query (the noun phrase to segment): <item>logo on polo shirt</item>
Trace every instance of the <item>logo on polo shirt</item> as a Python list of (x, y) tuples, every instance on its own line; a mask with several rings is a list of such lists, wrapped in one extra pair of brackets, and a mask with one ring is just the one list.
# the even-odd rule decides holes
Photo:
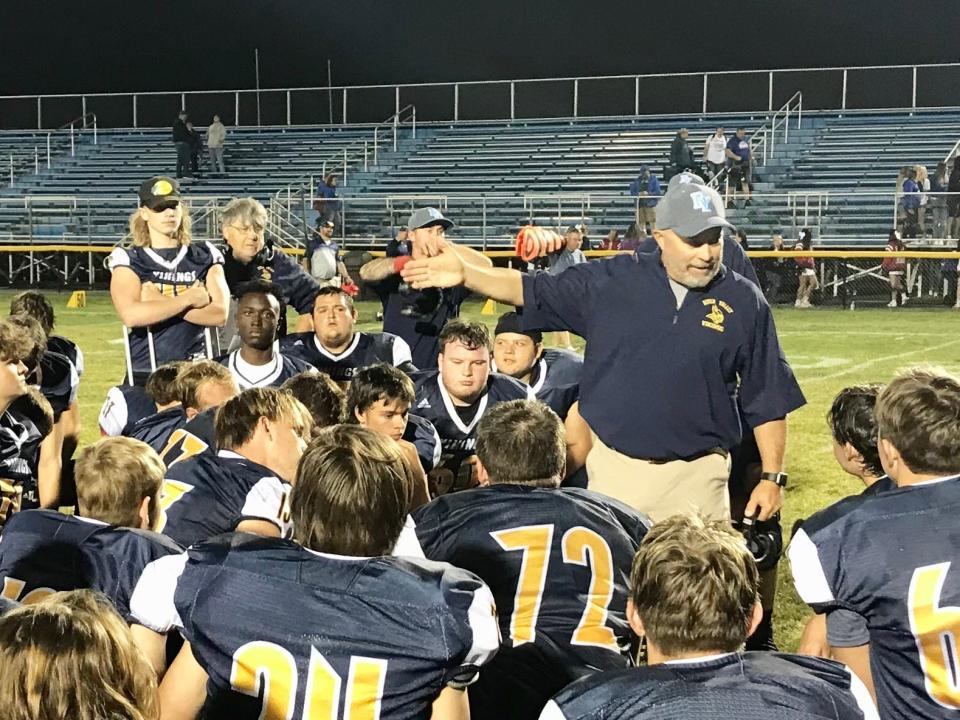
[(711, 298), (706, 298), (702, 302), (707, 309), (707, 313), (705, 317), (701, 322), (702, 326), (721, 333), (724, 332), (724, 325), (727, 314), (731, 314), (735, 311), (724, 301)]

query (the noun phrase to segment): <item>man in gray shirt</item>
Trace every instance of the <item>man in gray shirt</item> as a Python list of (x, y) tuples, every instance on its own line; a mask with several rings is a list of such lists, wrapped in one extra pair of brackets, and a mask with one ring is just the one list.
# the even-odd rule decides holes
[[(548, 262), (548, 272), (552, 275), (558, 275), (566, 269), (573, 266), (587, 261), (585, 256), (581, 249), (585, 228), (583, 224), (576, 224), (568, 228), (565, 234), (565, 246), (556, 252), (547, 256)], [(569, 350), (575, 350), (568, 331), (559, 331), (554, 333), (554, 341), (557, 346)]]

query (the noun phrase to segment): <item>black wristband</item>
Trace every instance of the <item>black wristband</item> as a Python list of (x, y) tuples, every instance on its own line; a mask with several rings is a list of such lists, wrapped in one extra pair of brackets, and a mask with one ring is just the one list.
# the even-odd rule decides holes
[(783, 472), (762, 472), (759, 479), (773, 482), (779, 486), (784, 488), (787, 486), (788, 474)]

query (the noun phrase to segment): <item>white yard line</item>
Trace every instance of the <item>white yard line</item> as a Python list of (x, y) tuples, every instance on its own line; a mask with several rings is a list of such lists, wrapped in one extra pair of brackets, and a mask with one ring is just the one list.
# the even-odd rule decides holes
[(866, 369), (876, 364), (906, 358), (922, 353), (930, 353), (960, 344), (960, 338), (937, 345), (919, 348), (900, 353), (873, 358), (867, 361), (857, 364), (827, 375), (820, 375), (810, 378), (805, 378), (804, 383), (809, 384), (814, 382), (830, 380)]

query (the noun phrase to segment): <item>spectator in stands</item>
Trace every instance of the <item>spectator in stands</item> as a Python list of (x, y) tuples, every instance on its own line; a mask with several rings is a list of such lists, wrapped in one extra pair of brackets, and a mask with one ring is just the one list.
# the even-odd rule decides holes
[[(585, 226), (581, 223), (568, 228), (565, 237), (565, 245), (558, 251), (548, 256), (549, 267), (548, 272), (553, 275), (558, 275), (568, 268), (587, 261), (580, 247)], [(574, 350), (569, 331), (558, 331), (553, 334), (555, 346), (569, 350)]]
[(331, 221), (339, 227), (342, 223), (342, 202), (338, 197), (337, 190), (339, 177), (333, 173), (328, 173), (318, 185), (316, 191), (316, 200), (313, 207), (320, 213), (320, 218), (324, 221)]
[[(777, 303), (779, 290), (783, 282), (786, 269), (786, 259), (777, 257), (760, 259), (759, 263), (762, 271), (762, 289), (767, 300), (771, 306)], [(772, 237), (770, 251), (779, 252), (784, 251), (782, 234), (775, 233)]]
[[(887, 307), (893, 308), (905, 304), (907, 300), (906, 290), (904, 282), (904, 275), (906, 268), (906, 260), (902, 257), (886, 257), (882, 263), (882, 270), (888, 274), (891, 291), (891, 300)], [(895, 229), (890, 232), (886, 248), (886, 252), (897, 253), (904, 251), (905, 247), (899, 231)]]
[(638, 222), (633, 222), (627, 229), (622, 240), (620, 250), (636, 251), (639, 247), (642, 241), (642, 237), (641, 236), (643, 232)]
[(61, 720), (68, 718), (79, 720), (158, 720), (160, 712), (156, 675), (135, 643), (132, 631), (105, 599), (87, 589), (54, 594), (4, 615), (0, 621), (0, 702), (5, 720)]
[(944, 239), (948, 238), (947, 227), (947, 197), (941, 193), (947, 192), (949, 176), (946, 162), (940, 161), (935, 173), (930, 179), (930, 193), (928, 206), (932, 212), (932, 219), (933, 223), (932, 238)]
[(656, 206), (662, 193), (660, 184), (656, 176), (647, 165), (641, 165), (638, 177), (630, 184), (629, 191), (630, 195), (636, 198), (636, 223), (640, 229), (649, 235), (654, 227), (656, 219)]
[(922, 165), (915, 166), (916, 178), (916, 182), (920, 191), (918, 213), (918, 228), (920, 237), (926, 237), (926, 209), (929, 202), (929, 193), (931, 189), (931, 184), (926, 166)]
[(947, 191), (952, 194), (947, 198), (948, 215), (948, 237), (952, 239), (960, 239), (960, 154), (954, 159), (953, 166), (948, 181)]
[(747, 234), (742, 229), (738, 229), (734, 234), (735, 241), (739, 244), (741, 248), (745, 251), (749, 250), (749, 243)]
[(601, 243), (600, 249), (605, 251), (620, 250), (621, 248), (620, 234), (616, 229), (612, 229)]
[(716, 176), (724, 167), (726, 159), (725, 151), (727, 143), (723, 127), (718, 127), (715, 133), (707, 138), (704, 147), (703, 154), (708, 172), (708, 180)]
[(586, 677), (565, 688), (546, 705), (539, 720), (599, 720), (603, 718), (660, 718), (765, 720), (772, 717), (831, 718), (838, 720), (876, 720), (878, 714), (866, 688), (845, 666), (833, 661), (796, 655), (742, 651), (743, 645), (761, 620), (757, 565), (742, 539), (725, 521), (707, 522), (696, 516), (676, 515), (655, 524), (646, 535), (633, 562), (627, 618), (636, 635), (647, 640), (647, 666), (603, 672)]
[(306, 246), (303, 261), (304, 268), (313, 278), (320, 287), (341, 287), (354, 284), (352, 279), (341, 257), (339, 245), (333, 238), (335, 224), (333, 220), (321, 216), (310, 241)]
[(213, 121), (207, 130), (207, 144), (209, 159), (210, 171), (212, 175), (219, 168), (219, 174), (225, 174), (225, 168), (223, 154), (223, 149), (226, 137), (226, 129), (220, 119), (219, 115), (213, 115)]
[(186, 126), (190, 136), (190, 166), (191, 172), (194, 177), (200, 177), (199, 171), (200, 157), (203, 145), (203, 139), (192, 123), (188, 121)]
[(175, 146), (176, 154), (176, 170), (175, 177), (179, 179), (185, 176), (190, 177), (188, 174), (190, 165), (191, 135), (187, 125), (187, 114), (185, 110), (181, 110), (173, 124), (172, 133), (172, 140)]
[[(815, 259), (811, 257), (796, 257), (795, 261), (800, 273), (795, 308), (808, 308), (812, 307), (810, 300), (813, 291), (817, 289), (819, 285), (816, 274)], [(812, 249), (812, 233), (809, 228), (804, 228), (801, 232), (800, 237), (793, 250), (798, 251), (808, 251)]]
[[(245, 283), (256, 280), (270, 281), (277, 286), (285, 304), (293, 307), (299, 315), (296, 325), (296, 332), (312, 329), (311, 315), (313, 303), (320, 286), (294, 258), (274, 247), (272, 240), (266, 238), (267, 212), (264, 206), (253, 197), (232, 199), (222, 213), (222, 234), (226, 244), (221, 246), (224, 259), (224, 271), (231, 298), (228, 309), (228, 322), (218, 331), (221, 354), (238, 348), (236, 316), (238, 292)], [(287, 334), (286, 314), (285, 308), (279, 317), (278, 338)]]
[(726, 198), (725, 199), (727, 207), (731, 207), (731, 202), (736, 200), (738, 191), (742, 191), (745, 197), (745, 204), (750, 202), (751, 184), (752, 180), (750, 143), (746, 136), (746, 131), (742, 127), (737, 129), (736, 133), (727, 143), (725, 153), (727, 160), (728, 177)]
[(689, 133), (686, 128), (681, 128), (677, 133), (671, 144), (670, 155), (670, 165), (665, 176), (665, 180), (668, 180), (675, 175), (687, 171), (695, 173), (700, 169), (694, 158), (694, 154), (692, 149), (688, 142)]
[(916, 238), (919, 228), (920, 189), (917, 181), (917, 173), (913, 167), (905, 168), (906, 174), (901, 186), (902, 195), (900, 203), (903, 210), (903, 219), (902, 236), (908, 238)]
[[(944, 304), (949, 306), (953, 305), (958, 292), (958, 272), (960, 264), (956, 258), (946, 258), (941, 261), (941, 270), (943, 301)], [(958, 241), (954, 252), (960, 252), (960, 241)]]

